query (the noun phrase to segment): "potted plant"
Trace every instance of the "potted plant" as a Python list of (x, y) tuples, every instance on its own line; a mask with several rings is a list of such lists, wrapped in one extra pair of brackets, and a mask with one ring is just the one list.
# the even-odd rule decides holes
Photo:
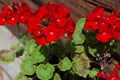
[[(8, 5), (4, 5), (2, 8), (2, 12), (0, 14), (0, 25), (8, 24), (12, 26), (17, 25), (23, 24), (27, 29), (27, 32), (26, 32), (20, 36), (20, 42), (25, 46), (20, 46), (19, 44), (12, 46), (8, 52), (15, 52), (12, 54), (6, 54), (6, 50), (2, 56), (1, 54), (0, 62), (5, 63), (11, 62), (14, 61), (15, 57), (23, 56), (20, 66), (20, 73), (17, 74), (15, 80), (93, 80), (91, 79), (98, 80), (102, 79), (107, 80), (119, 80), (120, 74), (119, 76), (120, 65), (118, 64), (112, 64), (111, 66), (112, 57), (116, 52), (116, 42), (118, 38), (119, 40), (120, 35), (119, 28), (120, 22), (119, 17), (120, 17), (119, 13), (114, 11), (112, 14), (105, 13), (105, 9), (100, 6), (96, 7), (92, 12), (92, 13), (86, 15), (86, 18), (82, 18), (75, 24), (73, 20), (69, 17), (70, 13), (68, 9), (64, 6), (59, 4), (52, 4), (48, 3), (47, 5), (43, 5), (38, 8), (37, 11), (32, 11), (24, 2), (20, 4), (16, 3), (12, 3)], [(27, 40), (26, 41), (27, 33), (31, 34), (31, 39)]]

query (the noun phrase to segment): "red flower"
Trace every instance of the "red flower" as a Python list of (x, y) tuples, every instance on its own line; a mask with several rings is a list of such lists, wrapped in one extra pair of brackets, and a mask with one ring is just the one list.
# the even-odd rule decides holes
[(96, 15), (93, 16), (97, 17), (95, 16), (97, 15), (101, 15), (104, 14), (105, 11), (104, 8), (103, 8), (99, 6), (97, 7), (91, 12)]
[(98, 29), (98, 23), (95, 21), (86, 21), (84, 27), (85, 30), (93, 31)]
[(108, 78), (107, 80), (120, 80), (120, 78), (114, 77), (110, 77), (112, 78)]
[(42, 37), (38, 38), (40, 37), (35, 37), (34, 39), (39, 45), (44, 46), (47, 42), (45, 38), (46, 37)]
[(73, 34), (75, 28), (74, 27), (74, 23), (72, 19), (69, 19), (68, 23), (66, 27), (66, 31), (65, 29), (67, 36), (68, 34), (68, 38), (71, 39), (72, 38), (72, 34)]
[(0, 16), (0, 25), (4, 25), (5, 23), (5, 19), (1, 14)]
[(11, 18), (7, 18), (6, 21), (6, 23), (12, 25), (10, 26), (14, 26), (18, 21), (18, 17), (16, 16), (17, 17), (12, 17), (11, 15)]
[(108, 42), (112, 37), (113, 36), (109, 33), (100, 33), (102, 34), (99, 33), (97, 34), (96, 35), (96, 39), (99, 41), (104, 42)]
[(43, 31), (45, 35), (47, 42), (50, 43), (53, 41), (57, 41), (58, 40), (58, 36), (57, 33), (56, 33), (52, 30), (50, 26), (46, 28), (43, 30)]
[(57, 26), (55, 27), (64, 28), (65, 28), (68, 21), (68, 18), (61, 18), (59, 19), (60, 18), (56, 19), (56, 24)]
[(31, 12), (31, 8), (27, 6), (23, 1), (20, 6), (19, 4), (18, 8), (17, 6), (16, 9), (17, 7), (17, 13), (15, 13), (19, 15), (19, 23), (25, 24), (29, 19), (30, 17), (33, 13)]
[(58, 18), (69, 17), (70, 15), (70, 13), (68, 9), (64, 6), (57, 4), (50, 4), (48, 5), (49, 13), (53, 18), (57, 19)]
[(117, 40), (118, 39), (120, 38), (120, 32), (114, 32), (113, 35), (113, 39)]
[(39, 23), (37, 18), (33, 16), (31, 16), (28, 21), (27, 24), (27, 28), (29, 33), (33, 35), (33, 34), (38, 28), (40, 31), (41, 27), (37, 24)]
[(39, 19), (40, 23), (44, 20), (42, 19), (48, 19), (49, 15), (48, 16), (48, 11), (47, 6), (46, 6), (42, 5), (44, 6), (39, 7), (37, 11), (35, 12), (34, 16), (35, 16)]
[(118, 64), (114, 64), (115, 68), (119, 70), (120, 70), (120, 65)]
[(109, 78), (106, 80), (119, 80), (120, 78), (119, 79), (118, 74), (116, 70), (115, 70), (111, 72)]
[(106, 73), (102, 72), (98, 72), (97, 75), (98, 79), (99, 78), (107, 79), (107, 77)]
[(99, 33), (103, 33), (108, 31), (109, 29), (109, 27), (106, 23), (102, 22), (100, 23), (99, 24), (99, 30), (98, 28)]

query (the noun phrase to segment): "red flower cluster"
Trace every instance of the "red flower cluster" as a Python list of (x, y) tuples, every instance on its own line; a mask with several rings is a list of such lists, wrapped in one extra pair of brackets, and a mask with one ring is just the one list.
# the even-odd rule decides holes
[(39, 7), (37, 11), (33, 12), (31, 10), (24, 2), (20, 4), (16, 3), (13, 3), (8, 5), (4, 5), (2, 8), (2, 12), (0, 14), (0, 25), (4, 25), (5, 23), (9, 24), (13, 26), (17, 23), (19, 23), (26, 24), (28, 31), (33, 37), (37, 43), (41, 45), (45, 45), (47, 43), (51, 43), (53, 41), (58, 41), (60, 37), (64, 36), (66, 34), (70, 40), (72, 38), (72, 34), (74, 30), (74, 25), (73, 20), (69, 18), (70, 14), (70, 13), (66, 7), (58, 4), (50, 4)]
[(97, 31), (96, 38), (98, 40), (102, 42), (107, 42), (112, 39), (116, 39), (115, 40), (119, 38), (120, 38), (120, 21), (119, 17), (120, 17), (119, 13), (115, 12), (114, 12), (111, 14), (105, 13), (105, 12), (104, 8), (103, 8), (99, 6), (93, 10), (91, 14), (87, 14), (86, 17), (86, 21), (84, 27), (85, 30), (91, 31), (95, 31), (95, 30)]
[(107, 74), (103, 72), (99, 72), (97, 75), (98, 78), (102, 78), (106, 80), (120, 80), (120, 75), (118, 75), (120, 72), (120, 65), (118, 64), (114, 64), (114, 69), (110, 74), (109, 76), (105, 75)]
[(61, 37), (65, 34), (67, 34), (68, 38), (70, 39), (72, 38), (72, 34), (74, 30), (74, 25), (73, 20), (69, 18), (70, 13), (67, 8), (61, 5), (57, 4), (50, 4), (43, 6), (39, 7), (37, 11), (30, 17), (28, 21), (27, 26), (29, 33), (31, 33), (38, 44), (43, 45), (45, 45), (47, 43), (51, 43), (53, 41), (58, 41), (60, 37)]
[(2, 10), (0, 13), (0, 25), (4, 25), (5, 23), (9, 24), (13, 26), (18, 22), (21, 23), (25, 23), (32, 13), (30, 8), (23, 2), (21, 4), (15, 3), (10, 4), (6, 5), (3, 6), (1, 10)]

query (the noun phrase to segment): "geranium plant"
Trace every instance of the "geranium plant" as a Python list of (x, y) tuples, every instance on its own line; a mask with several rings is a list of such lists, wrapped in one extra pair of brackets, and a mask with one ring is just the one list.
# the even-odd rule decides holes
[[(21, 23), (22, 24), (26, 27), (27, 31), (26, 33), (20, 35), (20, 42), (25, 44), (23, 45), (25, 46), (20, 46), (18, 42), (18, 44), (13, 46), (8, 50), (4, 51), (2, 55), (0, 57), (0, 62), (2, 63), (6, 63), (14, 61), (15, 57), (23, 56), (20, 67), (20, 71), (21, 72), (16, 75), (15, 80), (87, 80), (93, 80), (91, 79), (98, 80), (102, 79), (109, 80), (120, 80), (120, 65), (118, 64), (113, 64), (113, 66), (110, 66), (111, 62), (112, 54), (113, 56), (116, 52), (116, 40), (119, 39), (120, 35), (120, 22), (119, 17), (120, 17), (119, 13), (114, 11), (110, 14), (106, 13), (106, 11), (100, 6), (99, 6), (92, 11), (92, 13), (86, 15), (86, 18), (82, 18), (75, 24), (72, 18), (70, 18), (70, 13), (68, 9), (64, 6), (59, 4), (52, 4), (48, 3), (47, 5), (43, 5), (39, 7), (36, 11), (32, 11), (23, 1), (21, 4), (15, 3), (14, 2), (7, 5), (5, 5), (1, 8), (0, 17), (0, 25), (3, 25), (8, 24), (12, 26), (17, 25), (18, 27)], [(26, 41), (27, 33), (31, 34), (31, 39), (27, 40)], [(12, 52), (14, 54), (6, 54)]]

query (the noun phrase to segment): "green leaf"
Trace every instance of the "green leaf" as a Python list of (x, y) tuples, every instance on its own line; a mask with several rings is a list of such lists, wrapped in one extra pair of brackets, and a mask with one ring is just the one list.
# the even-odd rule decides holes
[(84, 24), (86, 20), (86, 18), (82, 18), (77, 22), (74, 33), (73, 34), (73, 42), (76, 44), (83, 44), (85, 40), (85, 37), (82, 33), (83, 27), (84, 29)]
[(32, 78), (28, 78), (28, 80), (34, 80)]
[(75, 46), (75, 50), (76, 48), (75, 53), (82, 53), (84, 50), (84, 46), (82, 45), (77, 45), (79, 46)]
[(76, 54), (74, 58), (73, 57), (72, 68), (73, 70), (76, 74), (85, 78), (87, 77), (90, 65), (90, 62), (88, 58), (85, 54), (86, 53), (81, 53), (83, 54)]
[(98, 69), (93, 68), (91, 71), (90, 69), (88, 73), (90, 78), (94, 78), (97, 74), (99, 71)]
[(61, 80), (61, 78), (59, 74), (57, 73), (55, 73), (54, 76), (53, 80)]
[(21, 72), (26, 75), (30, 75), (34, 74), (35, 70), (35, 65), (33, 65), (33, 62), (31, 57), (27, 57), (23, 59), (21, 63), (20, 68)]
[(32, 51), (37, 45), (34, 40), (31, 40), (27, 42), (26, 47), (26, 51), (31, 52), (32, 52)]
[(16, 75), (14, 80), (31, 80), (33, 79), (28, 79), (24, 74), (20, 73)]
[(83, 44), (85, 40), (85, 36), (84, 35), (79, 33), (80, 32), (77, 33), (76, 31), (73, 35), (73, 42), (76, 44)]
[(77, 23), (75, 27), (75, 30), (80, 32), (81, 34), (82, 32), (83, 27), (84, 29), (84, 24), (86, 20), (86, 18), (81, 18)]
[(36, 72), (38, 78), (44, 80), (48, 80), (52, 78), (53, 74), (54, 70), (55, 72), (54, 66), (48, 63), (47, 64), (43, 65), (45, 64), (41, 64), (37, 67)]
[(95, 57), (97, 50), (98, 49), (94, 49), (90, 47), (88, 47), (88, 50), (91, 55)]
[(63, 60), (62, 60), (58, 63), (58, 67), (61, 71), (65, 71), (71, 69), (72, 65), (72, 63), (69, 59), (68, 57), (64, 57)]
[(12, 53), (12, 55), (9, 50), (3, 50), (1, 51), (0, 52), (0, 63), (8, 64), (9, 63), (14, 62), (14, 61), (16, 57), (16, 55)]
[(45, 56), (39, 51), (39, 48), (34, 48), (31, 54), (32, 60), (33, 58), (34, 63), (39, 63), (44, 61), (45, 60)]

